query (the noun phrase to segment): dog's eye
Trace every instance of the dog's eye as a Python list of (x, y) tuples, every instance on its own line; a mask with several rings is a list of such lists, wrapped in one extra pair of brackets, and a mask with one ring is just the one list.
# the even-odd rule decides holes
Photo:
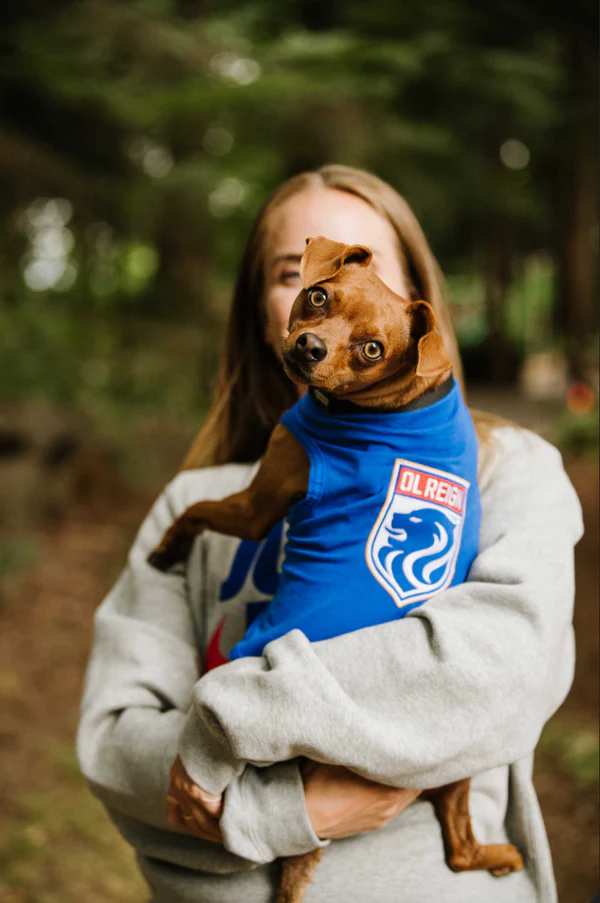
[(325, 291), (319, 288), (309, 290), (308, 299), (311, 306), (319, 308), (324, 306), (327, 300), (327, 295)]
[(382, 357), (383, 353), (383, 346), (378, 342), (374, 341), (370, 341), (365, 343), (362, 347), (363, 353), (365, 357), (369, 360), (376, 360)]

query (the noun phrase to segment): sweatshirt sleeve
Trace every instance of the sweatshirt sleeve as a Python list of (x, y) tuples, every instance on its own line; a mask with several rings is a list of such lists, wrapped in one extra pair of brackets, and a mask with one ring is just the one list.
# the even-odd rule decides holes
[(494, 461), (480, 484), (483, 513), (479, 553), (465, 582), (440, 593), (402, 619), (311, 644), (299, 629), (269, 643), (260, 657), (240, 658), (205, 675), (194, 687), (193, 702), (181, 736), (180, 755), (191, 776), (208, 791), (220, 792), (243, 760), (259, 765), (303, 755), (314, 760), (341, 764), (370, 779), (393, 786), (423, 788), (439, 786), (519, 759), (533, 751), (545, 722), (563, 701), (572, 683), (574, 658), (572, 615), (574, 592), (574, 546), (582, 535), (581, 507), (555, 447), (525, 429), (501, 428), (493, 434)]
[[(126, 566), (95, 615), (92, 649), (85, 682), (77, 740), (79, 765), (91, 788), (110, 811), (165, 831), (174, 832), (166, 821), (166, 796), (171, 767), (199, 671), (195, 630), (190, 610), (186, 574), (162, 573), (149, 566), (145, 559), (170, 524), (189, 504), (201, 497), (219, 497), (242, 487), (229, 482), (224, 489), (221, 474), (208, 472), (179, 475), (166, 487), (145, 519), (130, 550)], [(258, 776), (241, 764), (226, 797), (222, 819), (225, 847), (230, 852), (256, 862), (267, 862), (279, 856), (306, 852), (322, 844), (314, 833), (307, 816), (302, 782), (297, 763), (277, 765)]]

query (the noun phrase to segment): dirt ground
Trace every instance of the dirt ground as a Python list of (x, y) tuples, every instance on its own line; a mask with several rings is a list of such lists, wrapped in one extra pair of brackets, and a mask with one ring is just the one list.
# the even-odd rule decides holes
[(568, 471), (582, 503), (586, 533), (576, 548), (576, 589), (575, 624), (577, 654), (575, 680), (567, 700), (546, 726), (536, 757), (535, 781), (552, 849), (559, 892), (560, 903), (589, 903), (599, 890), (598, 849), (599, 810), (598, 803), (599, 632), (598, 565), (599, 537), (598, 504), (598, 471), (595, 459), (569, 461)]
[[(82, 680), (90, 643), (92, 614), (118, 575), (136, 531), (153, 499), (145, 493), (123, 492), (118, 506), (94, 512), (86, 508), (75, 509), (63, 525), (28, 536), (24, 555), (31, 554), (31, 564), (0, 581), (0, 747), (0, 902), (7, 903), (140, 903), (148, 898), (129, 850), (108, 821), (99, 803), (90, 795), (78, 771), (73, 746)], [(577, 550), (577, 591), (576, 622), (578, 657), (576, 680), (568, 700), (545, 729), (537, 756), (536, 782), (552, 847), (562, 903), (589, 903), (598, 890), (598, 473), (594, 460), (571, 461), (568, 469), (583, 502), (587, 531)]]

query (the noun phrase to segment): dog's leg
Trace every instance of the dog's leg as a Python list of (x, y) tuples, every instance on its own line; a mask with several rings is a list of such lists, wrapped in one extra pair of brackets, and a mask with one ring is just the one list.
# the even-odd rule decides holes
[(165, 571), (174, 564), (187, 559), (195, 538), (206, 529), (246, 539), (257, 540), (263, 539), (275, 525), (286, 516), (292, 503), (306, 494), (310, 466), (308, 456), (300, 444), (285, 427), (279, 424), (274, 431), (257, 474), (247, 489), (218, 501), (201, 501), (189, 507), (172, 525), (165, 533), (160, 543), (148, 558), (148, 562), (161, 571)]
[(424, 791), (422, 797), (432, 802), (441, 827), (448, 867), (456, 872), (472, 870), (489, 870), (496, 878), (523, 868), (523, 860), (518, 850), (513, 844), (500, 844), (480, 845), (474, 837), (468, 805), (470, 779), (465, 779), (442, 787)]
[(277, 896), (276, 903), (302, 903), (306, 889), (307, 884), (312, 881), (315, 869), (322, 856), (322, 849), (318, 848), (305, 854), (289, 857), (282, 859), (281, 877)]

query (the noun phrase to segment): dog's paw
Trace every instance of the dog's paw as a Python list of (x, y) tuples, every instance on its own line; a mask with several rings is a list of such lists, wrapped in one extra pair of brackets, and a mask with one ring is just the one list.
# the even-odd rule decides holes
[(177, 535), (163, 541), (147, 558), (148, 564), (160, 571), (165, 572), (175, 565), (186, 561), (189, 556), (193, 542), (194, 537)]
[(166, 572), (172, 564), (169, 557), (163, 551), (156, 549), (147, 557), (147, 563), (156, 569), (162, 572)]

